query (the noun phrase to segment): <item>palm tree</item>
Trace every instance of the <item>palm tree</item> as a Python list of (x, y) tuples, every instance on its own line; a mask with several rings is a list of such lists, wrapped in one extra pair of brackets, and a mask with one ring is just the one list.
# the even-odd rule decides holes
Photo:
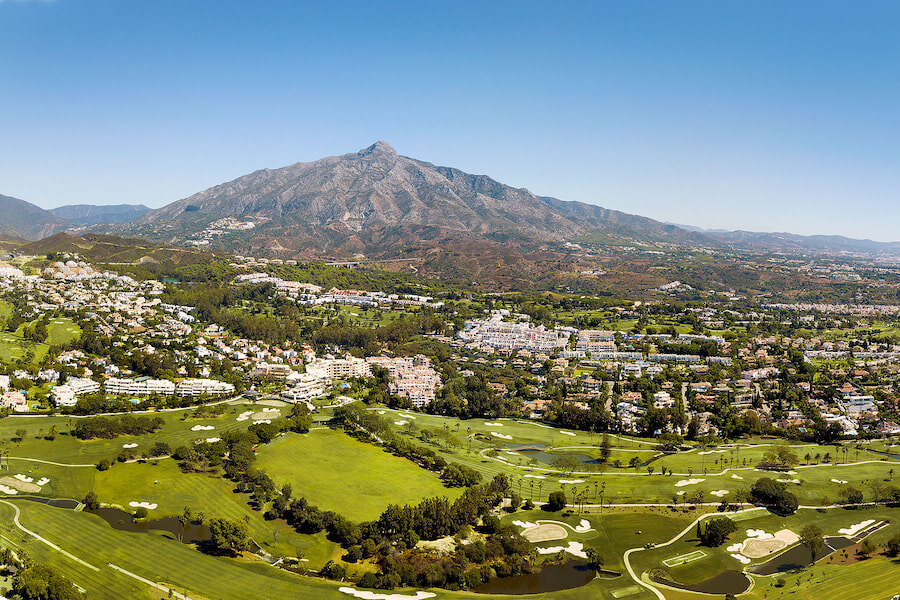
[(809, 464), (812, 458), (810, 453), (806, 453), (805, 458), (804, 456), (805, 462), (805, 464)]

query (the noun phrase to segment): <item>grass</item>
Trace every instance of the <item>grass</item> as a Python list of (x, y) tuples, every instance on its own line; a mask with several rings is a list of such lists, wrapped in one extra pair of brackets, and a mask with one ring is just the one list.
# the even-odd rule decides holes
[(341, 432), (325, 429), (314, 429), (307, 435), (288, 434), (258, 450), (258, 466), (267, 472), (279, 486), (290, 482), (295, 496), (302, 496), (321, 509), (332, 510), (356, 521), (375, 519), (391, 503), (399, 504), (414, 503), (431, 496), (446, 496), (453, 499), (461, 493), (461, 489), (445, 487), (437, 476), (404, 459), (389, 454), (377, 446), (358, 441)]

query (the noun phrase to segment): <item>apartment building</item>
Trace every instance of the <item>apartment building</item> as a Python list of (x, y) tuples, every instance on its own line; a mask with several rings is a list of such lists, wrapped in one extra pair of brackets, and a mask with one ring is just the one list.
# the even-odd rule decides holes
[(153, 379), (146, 377), (140, 377), (135, 379), (115, 378), (107, 379), (104, 385), (105, 390), (108, 394), (121, 395), (170, 395), (174, 394), (176, 390), (176, 386), (172, 381), (161, 379)]

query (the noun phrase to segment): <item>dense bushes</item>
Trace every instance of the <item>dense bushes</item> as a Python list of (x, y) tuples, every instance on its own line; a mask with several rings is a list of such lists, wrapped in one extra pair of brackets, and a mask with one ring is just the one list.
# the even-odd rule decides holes
[(736, 531), (737, 527), (733, 520), (726, 517), (712, 519), (706, 523), (705, 528), (702, 523), (697, 523), (697, 531), (698, 537), (703, 545), (713, 547), (720, 546), (727, 538), (732, 533)]
[(73, 435), (82, 440), (101, 438), (110, 439), (123, 435), (142, 435), (154, 432), (163, 426), (164, 422), (160, 417), (152, 417), (125, 415), (120, 417), (91, 417), (79, 421), (72, 430)]

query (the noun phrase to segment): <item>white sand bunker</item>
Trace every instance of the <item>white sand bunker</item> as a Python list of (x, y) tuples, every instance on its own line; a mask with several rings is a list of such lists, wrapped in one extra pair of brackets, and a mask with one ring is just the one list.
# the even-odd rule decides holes
[(496, 422), (485, 422), (484, 425), (490, 427), (502, 427), (503, 425), (502, 423)]
[(527, 522), (529, 521), (513, 520), (512, 524), (524, 529), (528, 529), (538, 527), (538, 523)]
[(582, 519), (579, 524), (579, 525), (574, 528), (577, 533), (586, 533), (592, 530), (590, 522), (586, 519)]
[(216, 428), (214, 426), (208, 425), (209, 426), (201, 425), (194, 425), (191, 429), (191, 431), (208, 431), (213, 430)]
[(505, 452), (507, 455), (518, 456), (518, 453), (513, 451), (507, 451)]
[(572, 432), (566, 431), (560, 431), (561, 434), (571, 436), (576, 436), (576, 434)]
[(374, 592), (366, 590), (358, 590), (348, 587), (340, 587), (338, 591), (364, 600), (424, 600), (435, 597), (434, 593), (419, 591), (414, 595), (396, 594), (387, 594)]
[(50, 479), (45, 477), (41, 477), (36, 483), (36, 485), (43, 487), (43, 486), (48, 484), (50, 481)]
[(545, 479), (545, 476), (539, 475), (525, 474), (527, 475), (524, 475), (525, 478), (540, 479)]
[(398, 420), (400, 421), (395, 421), (395, 425), (402, 426), (406, 425), (410, 422), (406, 420)]
[(698, 452), (698, 455), (708, 455), (718, 453), (724, 453), (728, 451), (724, 450), (707, 450), (709, 451), (704, 451)]
[(705, 478), (692, 478), (688, 479), (680, 480), (674, 484), (676, 488), (677, 487), (683, 487), (688, 485), (692, 485), (701, 483), (705, 481)]
[(511, 435), (507, 435), (503, 434), (493, 431), (491, 431), (491, 435), (492, 435), (499, 438), (507, 440), (511, 440), (513, 439)]
[(795, 478), (791, 478), (793, 479), (780, 479), (777, 481), (784, 483), (789, 483), (800, 484), (802, 480)]
[(749, 564), (751, 561), (751, 559), (746, 557), (741, 554), (735, 553), (731, 553), (730, 555), (737, 560), (743, 564)]
[(721, 498), (731, 493), (727, 490), (715, 490), (710, 492), (711, 495)]
[(832, 478), (830, 481), (833, 483), (842, 484), (847, 484), (848, 482), (849, 481)]
[(242, 413), (238, 416), (236, 420), (239, 421), (245, 421), (249, 419), (251, 415), (253, 415), (255, 411), (248, 411)]
[(745, 479), (743, 477), (736, 474), (732, 474), (731, 477), (733, 479), (741, 480)]
[(537, 543), (565, 539), (568, 535), (566, 529), (560, 525), (545, 523), (532, 528), (529, 528), (522, 532), (522, 536), (528, 541), (532, 543)]
[(587, 558), (587, 554), (583, 550), (583, 544), (579, 542), (570, 542), (566, 547), (558, 546), (543, 548), (537, 548), (537, 552), (542, 555), (553, 554), (563, 551), (580, 558)]
[(859, 523), (846, 528), (839, 529), (839, 533), (845, 535), (852, 536), (864, 529), (875, 523), (875, 520), (866, 520)]
[(411, 419), (415, 420), (416, 418), (416, 416), (409, 414), (403, 413), (399, 413), (399, 416), (407, 419)]
[(207, 443), (215, 443), (221, 441), (221, 438), (216, 437), (212, 437), (210, 438), (206, 438), (205, 441)]
[(122, 445), (123, 448), (128, 449), (136, 448), (138, 445), (138, 443), (127, 443)]
[(0, 484), (0, 492), (1, 492), (8, 495), (15, 495), (19, 492), (16, 489)]
[[(739, 553), (749, 559), (762, 558), (770, 555), (799, 541), (799, 537), (793, 531), (786, 529), (781, 529), (773, 535), (768, 533), (763, 530), (747, 530), (755, 534), (741, 544), (737, 544)], [(735, 544), (728, 548), (729, 551), (733, 551)]]
[(155, 503), (132, 501), (128, 505), (133, 508), (144, 508), (150, 510), (156, 509), (158, 505)]
[(386, 411), (382, 410), (380, 410), (376, 412), (380, 415), (382, 415), (386, 414)]
[(561, 479), (560, 481), (559, 479), (559, 483), (564, 484), (577, 484), (584, 483), (585, 480), (578, 479), (570, 480), (565, 480)]
[(28, 477), (22, 474), (15, 474), (14, 477), (20, 481), (27, 483), (31, 483), (35, 480), (31, 477)]
[(259, 420), (254, 420), (254, 424), (270, 424), (271, 422), (271, 420), (267, 419), (261, 419)]
[(684, 491), (678, 491), (677, 494), (678, 496), (682, 496), (685, 495), (686, 492)]
[(16, 477), (8, 477), (10, 476), (0, 478), (0, 483), (6, 487), (12, 489), (27, 493), (36, 493), (41, 491), (41, 487), (32, 482), (30, 477), (28, 482)]

